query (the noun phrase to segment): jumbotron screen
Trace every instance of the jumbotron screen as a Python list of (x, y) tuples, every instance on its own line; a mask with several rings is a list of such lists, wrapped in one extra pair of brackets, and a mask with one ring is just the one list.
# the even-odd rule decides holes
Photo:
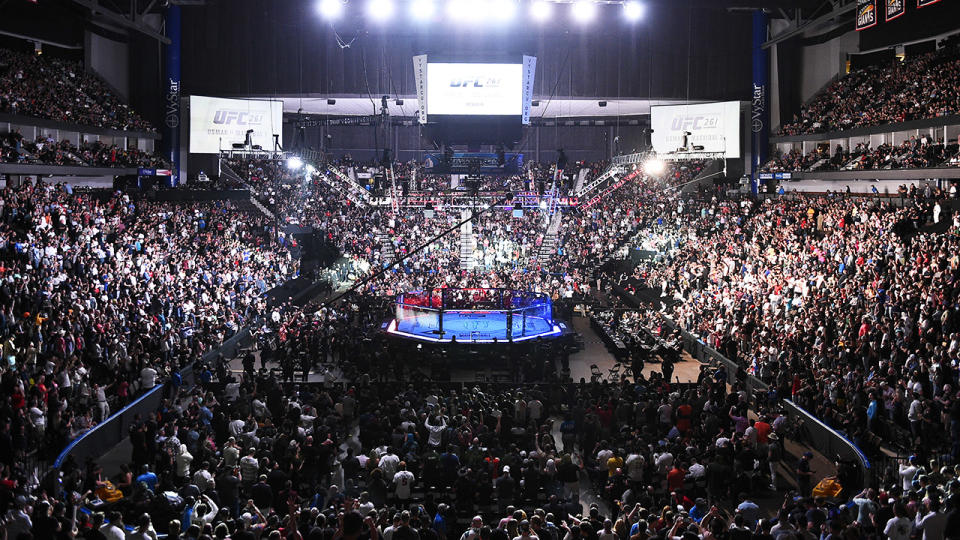
[(522, 112), (523, 84), (523, 64), (465, 63), (427, 63), (427, 115), (508, 116), (520, 116)]

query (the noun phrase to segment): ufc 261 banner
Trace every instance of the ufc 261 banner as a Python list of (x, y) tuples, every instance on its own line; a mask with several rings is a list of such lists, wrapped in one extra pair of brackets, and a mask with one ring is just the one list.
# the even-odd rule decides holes
[(885, 14), (885, 21), (890, 21), (904, 14), (906, 8), (905, 4), (907, 0), (884, 0), (886, 5)]
[(917, 6), (920, 7), (925, 7), (939, 2), (941, 0), (917, 0)]
[(875, 26), (878, 22), (876, 0), (858, 0), (857, 7), (856, 26), (856, 30), (859, 31)]

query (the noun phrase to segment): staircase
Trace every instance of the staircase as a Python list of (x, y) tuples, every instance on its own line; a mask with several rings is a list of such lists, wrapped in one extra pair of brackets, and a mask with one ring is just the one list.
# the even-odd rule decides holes
[(261, 211), (264, 215), (270, 219), (275, 221), (277, 218), (275, 214), (271, 211), (256, 198), (251, 195), (249, 200), (253, 205)]
[[(472, 232), (472, 221), (467, 221), (460, 226), (460, 268), (464, 270), (471, 270), (477, 266), (477, 262), (475, 258), (475, 254), (476, 240)], [(473, 213), (469, 210), (464, 210), (461, 214), (461, 218), (465, 220)]]
[(220, 160), (220, 176), (225, 177), (245, 187), (248, 191), (250, 195), (250, 203), (268, 218), (275, 221), (277, 219), (276, 215), (258, 200), (255, 195), (253, 188), (230, 167), (228, 165), (224, 160)]
[(545, 235), (538, 250), (537, 259), (538, 263), (541, 268), (547, 265), (551, 257), (556, 253), (558, 241), (558, 233), (562, 220), (562, 214), (558, 212), (553, 215), (545, 233)]
[(393, 166), (391, 162), (390, 167), (386, 169), (386, 173), (389, 177), (391, 188), (391, 200), (392, 210), (394, 215), (397, 215), (399, 210), (399, 196), (400, 194), (397, 188), (395, 175), (393, 170)]
[(394, 244), (389, 234), (385, 232), (381, 232), (378, 236), (381, 247), (380, 251), (381, 255), (381, 260), (384, 267), (392, 264), (397, 260)]
[(248, 190), (252, 190), (245, 180), (232, 169), (226, 162), (226, 160), (220, 159), (220, 173), (221, 177), (225, 177), (230, 179), (246, 187)]

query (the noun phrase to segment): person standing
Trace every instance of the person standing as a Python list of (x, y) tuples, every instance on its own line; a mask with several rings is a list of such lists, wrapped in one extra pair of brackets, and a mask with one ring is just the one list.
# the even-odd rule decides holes
[(810, 462), (813, 457), (812, 452), (805, 452), (797, 466), (796, 475), (800, 493), (803, 496), (810, 496), (812, 489), (812, 485), (811, 485), (814, 472), (811, 468)]

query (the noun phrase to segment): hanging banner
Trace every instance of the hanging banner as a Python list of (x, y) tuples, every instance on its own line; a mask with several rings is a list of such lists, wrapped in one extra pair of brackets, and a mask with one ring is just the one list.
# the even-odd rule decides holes
[(427, 100), (427, 55), (418, 55), (413, 57), (415, 81), (418, 103), (418, 120), (420, 124), (427, 124), (427, 118), (426, 106)]
[(523, 55), (523, 70), (522, 89), (523, 93), (522, 112), (522, 124), (529, 125), (532, 100), (533, 97), (536, 66), (537, 57)]
[(885, 14), (885, 21), (890, 21), (899, 17), (905, 13), (905, 4), (906, 0), (885, 0), (886, 5)]
[(857, 8), (856, 27), (856, 31), (861, 31), (874, 26), (878, 23), (876, 4), (876, 0), (858, 0)]
[(939, 2), (941, 0), (917, 0), (917, 4), (918, 8), (921, 7), (926, 7), (934, 4)]
[[(768, 95), (769, 75), (769, 57), (768, 50), (763, 48), (763, 44), (766, 40), (769, 21), (765, 12), (759, 9), (753, 12), (752, 31), (753, 44), (752, 59), (752, 96), (750, 108), (751, 122), (751, 173), (753, 177), (751, 181), (751, 190), (755, 195), (758, 190), (758, 182), (756, 177), (761, 167), (766, 161), (769, 148), (769, 126), (770, 120)], [(739, 158), (740, 111), (739, 104), (734, 103), (725, 107), (727, 119), (727, 123), (735, 125), (723, 140), (726, 157)], [(686, 133), (695, 133), (696, 129), (688, 129)], [(730, 152), (732, 146), (736, 148), (737, 152)]]
[(175, 187), (180, 183), (181, 165), (180, 142), (181, 112), (181, 14), (179, 5), (171, 4), (166, 7), (165, 14), (165, 21), (166, 33), (171, 42), (164, 47), (164, 57), (165, 79), (163, 91), (163, 105), (164, 131), (163, 143), (164, 155), (171, 164), (174, 172), (167, 180), (167, 187)]

